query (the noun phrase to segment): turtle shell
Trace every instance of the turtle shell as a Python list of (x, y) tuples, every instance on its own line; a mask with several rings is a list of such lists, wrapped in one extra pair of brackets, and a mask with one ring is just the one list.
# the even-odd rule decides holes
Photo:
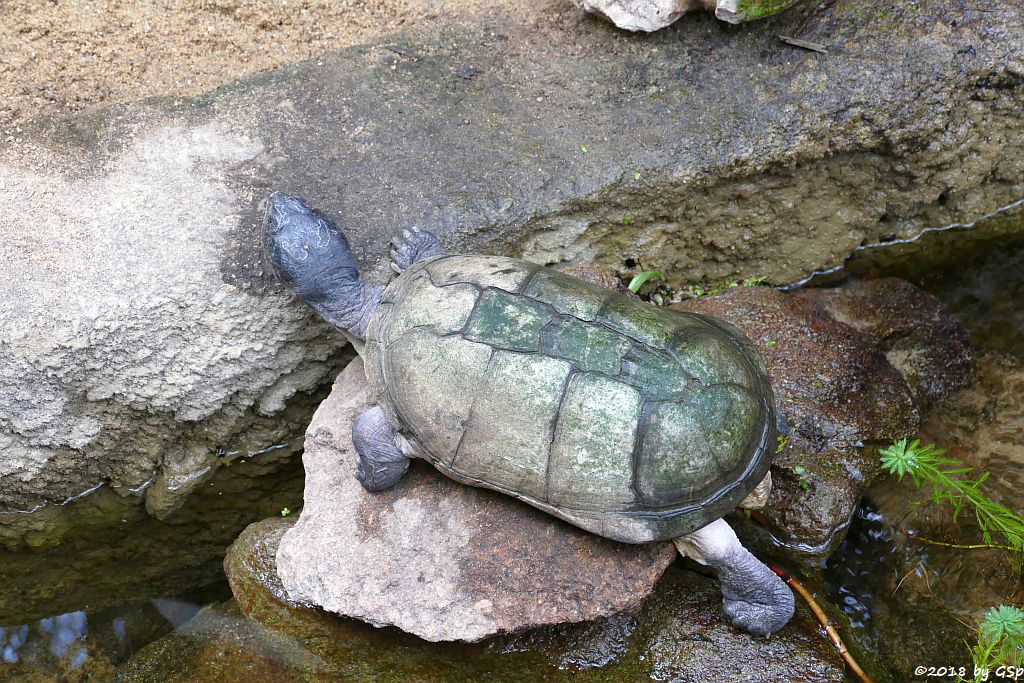
[(457, 480), (506, 493), (587, 530), (615, 540), (637, 543), (669, 539), (698, 529), (737, 507), (767, 473), (775, 445), (774, 400), (763, 362), (737, 328), (701, 315), (656, 307), (538, 265), (504, 257), (450, 255), (416, 262), (387, 288), (367, 330), (364, 358), (368, 381), (380, 405), (399, 432), (441, 472)]

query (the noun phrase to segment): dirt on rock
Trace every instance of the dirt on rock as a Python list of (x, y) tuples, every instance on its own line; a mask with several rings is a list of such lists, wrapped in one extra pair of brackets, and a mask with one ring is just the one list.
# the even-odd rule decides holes
[(491, 11), (537, 19), (537, 26), (586, 19), (568, 0), (510, 0), (497, 7), (482, 0), (150, 0), (141, 3), (131, 0), (12, 0), (4, 3), (0, 29), (0, 126), (12, 125), (39, 115), (69, 115), (89, 107), (151, 96), (190, 96), (254, 73), (368, 41), (403, 28), (423, 25), (444, 17), (449, 22)]

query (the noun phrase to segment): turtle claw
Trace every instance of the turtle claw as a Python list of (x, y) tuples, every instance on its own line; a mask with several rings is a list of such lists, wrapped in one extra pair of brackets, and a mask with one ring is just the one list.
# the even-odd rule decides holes
[(794, 598), (791, 589), (773, 571), (744, 548), (729, 525), (721, 518), (695, 532), (674, 540), (682, 554), (714, 569), (721, 582), (723, 598), (723, 614), (733, 626), (758, 636), (768, 637), (786, 625), (794, 613)]
[(443, 248), (435, 236), (414, 226), (410, 229), (403, 230), (402, 236), (392, 242), (393, 247), (390, 252), (392, 270), (400, 274), (414, 263), (425, 258), (442, 255), (445, 253)]
[(392, 248), (390, 251), (390, 260), (391, 258), (390, 266), (393, 271), (398, 274), (402, 273), (404, 269), (398, 265), (398, 261), (402, 258), (395, 249)]
[(726, 598), (723, 602), (723, 613), (731, 625), (749, 633), (767, 638), (787, 624), (793, 614), (794, 606), (792, 593), (787, 589), (783, 592), (771, 595), (775, 602), (751, 602)]

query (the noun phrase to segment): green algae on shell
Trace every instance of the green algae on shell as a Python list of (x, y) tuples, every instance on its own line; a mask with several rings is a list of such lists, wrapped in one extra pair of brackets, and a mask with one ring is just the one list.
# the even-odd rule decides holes
[(452, 479), (508, 494), (584, 529), (618, 541), (640, 543), (674, 538), (702, 527), (734, 509), (766, 475), (775, 446), (775, 402), (762, 358), (736, 327), (698, 314), (660, 308), (529, 262), (504, 257), (452, 255), (427, 259), (411, 266), (387, 288), (366, 330), (365, 367), (372, 391), (390, 421), (424, 458)]

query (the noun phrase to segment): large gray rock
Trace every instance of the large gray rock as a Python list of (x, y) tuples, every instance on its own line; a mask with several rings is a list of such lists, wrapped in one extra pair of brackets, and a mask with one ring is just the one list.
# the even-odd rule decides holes
[(393, 625), (428, 640), (478, 640), (493, 635), (542, 625), (590, 620), (638, 607), (676, 554), (673, 544), (623, 545), (589, 534), (510, 498), (449, 480), (421, 461), (393, 489), (371, 495), (355, 480), (356, 454), (351, 442), (351, 426), (356, 417), (372, 404), (361, 360), (354, 360), (341, 374), (330, 397), (321, 405), (309, 427), (303, 461), (306, 471), (305, 504), (298, 522), (282, 536), (277, 554), (277, 571), (290, 599), (379, 625)]
[[(281, 293), (257, 294), (226, 281), (222, 253), (234, 247), (238, 208), (251, 200), (226, 184), (225, 175), (266, 152), (264, 143), (220, 125), (144, 131), (125, 149), (103, 163), (37, 147), (23, 148), (21, 162), (0, 164), (0, 259), (5, 264), (0, 275), (0, 327), (0, 512), (31, 511), (49, 502), (61, 502), (105, 483), (122, 495), (145, 496), (150, 513), (163, 517), (228, 459), (216, 453), (244, 456), (270, 446), (300, 447), (301, 434), (282, 432), (281, 411), (297, 393), (310, 391), (339, 361), (340, 340)], [(0, 530), (27, 518), (0, 514)], [(253, 443), (248, 437), (262, 430), (267, 441)]]
[[(254, 423), (271, 434), (284, 401), (329, 373), (338, 343), (264, 278), (256, 233), (262, 198), (273, 188), (304, 194), (344, 224), (371, 277), (384, 278), (387, 239), (412, 223), (434, 229), (452, 249), (523, 256), (546, 263), (591, 261), (612, 270), (650, 265), (666, 272), (674, 283), (758, 274), (782, 283), (839, 263), (854, 247), (954, 222), (968, 222), (1024, 195), (1021, 103), (1024, 42), (1017, 3), (998, 3), (985, 10), (928, 0), (880, 11), (868, 3), (833, 3), (796, 9), (738, 31), (702, 13), (690, 14), (653, 37), (626, 36), (601, 22), (571, 19), (539, 28), (507, 15), (470, 27), (424, 29), (256, 77), (190, 101), (159, 99), (59, 121), (44, 119), (0, 131), (0, 292), (0, 509), (28, 511), (47, 501), (61, 502), (104, 483), (124, 495), (145, 495), (149, 511), (165, 516), (217, 466), (216, 450), (251, 452), (286, 440), (242, 446), (240, 435)], [(826, 44), (828, 56), (800, 51), (777, 41), (779, 33)], [(26, 518), (0, 514), (4, 527)]]

